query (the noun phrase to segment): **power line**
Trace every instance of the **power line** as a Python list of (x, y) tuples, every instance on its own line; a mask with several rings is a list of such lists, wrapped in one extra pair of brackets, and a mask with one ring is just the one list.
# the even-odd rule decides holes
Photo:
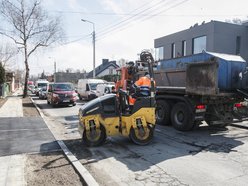
[[(136, 20), (139, 21), (144, 21), (153, 17), (155, 16), (153, 15), (158, 15), (165, 11), (167, 11), (186, 2), (186, 1), (190, 1), (189, 0), (186, 0), (182, 1), (172, 5), (173, 6), (167, 7), (169, 6), (163, 7), (162, 6), (162, 11), (158, 12), (160, 13), (153, 14), (148, 17), (138, 17), (142, 19), (140, 20)], [(116, 28), (112, 28), (114, 29), (107, 31), (109, 32), (106, 32), (101, 35), (100, 36), (98, 40), (100, 40), (106, 37), (106, 35), (107, 35), (111, 32), (116, 31), (114, 30), (118, 30), (118, 32), (123, 30), (127, 28), (128, 27), (123, 27), (127, 25), (123, 25), (123, 26)], [(157, 8), (152, 11), (157, 10), (155, 11), (161, 10), (161, 7), (159, 7)], [(177, 2), (172, 0), (166, 4), (168, 5), (172, 2)], [(130, 23), (131, 22), (127, 23), (130, 24)], [(100, 38), (101, 37), (103, 38)]]
[[(135, 12), (143, 8), (146, 8), (144, 7), (151, 5), (149, 4), (153, 4), (154, 1), (158, 1), (156, 0), (152, 0), (147, 3), (145, 3), (138, 7), (134, 9), (129, 12), (130, 15), (127, 16), (138, 14), (136, 13)], [(103, 30), (109, 27), (110, 26), (112, 25), (107, 25), (105, 26), (103, 26), (100, 30), (102, 29)], [(118, 23), (121, 21), (118, 19), (111, 24), (114, 25), (112, 24)]]
[(182, 4), (186, 3), (186, 2), (190, 0), (184, 0), (175, 4), (170, 7), (166, 8), (167, 9), (162, 10), (154, 15), (152, 15), (148, 17), (146, 17), (142, 20), (139, 21), (144, 21), (152, 18), (164, 12), (174, 8), (181, 5)]
[[(133, 14), (131, 17), (127, 18), (126, 19), (121, 21), (122, 22), (119, 22), (114, 25), (108, 27), (108, 29), (111, 29), (112, 26), (112, 29), (118, 25), (131, 19), (136, 16), (138, 16), (142, 13), (151, 9), (155, 9), (153, 8), (155, 7), (166, 2), (166, 0), (161, 0), (158, 2), (153, 6), (151, 6), (142, 10), (138, 13)], [(64, 45), (65, 45), (75, 42), (86, 39), (88, 39), (91, 34), (90, 35), (86, 35), (86, 37), (79, 38), (75, 40), (70, 41), (65, 43), (63, 43), (59, 46)], [(150, 4), (153, 4), (151, 3), (157, 0), (153, 0), (148, 3), (144, 4), (141, 6), (137, 8), (130, 12), (134, 12), (145, 7)], [(53, 48), (57, 48), (58, 46), (54, 47), (50, 47)], [(102, 30), (107, 30), (107, 28), (106, 28)]]
[[(162, 14), (158, 15), (154, 14), (140, 14), (140, 16), (155, 16), (168, 17), (172, 16), (181, 17), (187, 16), (185, 17), (206, 17), (215, 16), (219, 17), (234, 16), (247, 16), (247, 14), (204, 14), (206, 15), (198, 14), (166, 14)], [(94, 15), (98, 15), (115, 16), (130, 16), (137, 15), (134, 13), (114, 13), (106, 12), (108, 13), (100, 12), (91, 12), (73, 11), (58, 11), (54, 10), (49, 12), (56, 12), (68, 14), (77, 14)]]
[(78, 41), (85, 40), (90, 38), (91, 34), (88, 34), (88, 35), (77, 39), (62, 43), (58, 46), (48, 47), (52, 49), (60, 47), (66, 45), (77, 42)]
[[(136, 18), (136, 17), (140, 17), (140, 15), (144, 12), (146, 12), (150, 10), (155, 8), (156, 11), (156, 7), (166, 2), (165, 0), (160, 0), (160, 1), (155, 4), (155, 5), (147, 7), (148, 8), (143, 9), (131, 16), (130, 16), (127, 18), (118, 22), (118, 23), (113, 24), (103, 29), (99, 29), (101, 30), (97, 33), (106, 33), (110, 31), (111, 30), (112, 30), (117, 27), (120, 28), (117, 26), (124, 24), (122, 25), (131, 23), (129, 21)], [(131, 12), (133, 12), (137, 11), (135, 10), (133, 11)], [(162, 6), (158, 7), (158, 8), (162, 8), (160, 7)], [(152, 11), (154, 11), (153, 9)]]

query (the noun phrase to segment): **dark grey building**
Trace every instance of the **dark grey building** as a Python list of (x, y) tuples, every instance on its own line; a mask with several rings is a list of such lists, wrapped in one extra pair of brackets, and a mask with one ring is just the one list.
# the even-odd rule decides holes
[(248, 61), (248, 22), (244, 23), (241, 25), (234, 24), (216, 21), (213, 21), (206, 23), (203, 22), (201, 25), (196, 24), (188, 29), (169, 35), (159, 38), (155, 39), (154, 44), (157, 59), (169, 59), (183, 56), (190, 55), (202, 52), (203, 50), (211, 52), (224, 53), (228, 54), (239, 55)]
[[(109, 59), (102, 59), (102, 64), (95, 68), (95, 73), (96, 77), (102, 77), (106, 75), (113, 75), (117, 73), (116, 71), (119, 67), (116, 63), (116, 61), (109, 61)], [(87, 78), (92, 78), (93, 76), (93, 71), (90, 71), (87, 76)]]

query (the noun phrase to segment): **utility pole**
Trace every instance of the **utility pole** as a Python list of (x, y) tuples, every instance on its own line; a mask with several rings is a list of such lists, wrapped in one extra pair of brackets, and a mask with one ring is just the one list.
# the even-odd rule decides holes
[(54, 84), (56, 81), (56, 61), (54, 61)]
[(81, 21), (91, 23), (93, 27), (92, 37), (93, 49), (93, 78), (95, 78), (95, 24), (93, 22), (83, 19), (81, 19)]
[(95, 29), (94, 29), (92, 34), (93, 40), (93, 78), (95, 78)]

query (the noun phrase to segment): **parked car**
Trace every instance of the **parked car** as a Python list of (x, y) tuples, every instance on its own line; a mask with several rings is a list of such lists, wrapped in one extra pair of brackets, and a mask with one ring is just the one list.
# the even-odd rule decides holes
[(57, 105), (71, 105), (75, 106), (78, 98), (77, 94), (75, 91), (74, 87), (72, 83), (69, 83), (65, 82), (67, 83), (59, 83), (49, 84), (49, 86), (47, 96), (47, 103), (50, 104), (54, 107)]
[(28, 91), (32, 93), (33, 95), (35, 92), (35, 86), (33, 85), (28, 85)]
[(41, 87), (41, 89), (39, 91), (39, 99), (46, 99), (47, 97), (48, 86), (43, 86), (45, 87)]

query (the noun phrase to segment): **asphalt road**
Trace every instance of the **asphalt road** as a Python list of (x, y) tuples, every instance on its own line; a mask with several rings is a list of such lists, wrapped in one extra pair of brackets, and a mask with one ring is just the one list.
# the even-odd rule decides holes
[(46, 104), (46, 100), (41, 100), (35, 99), (35, 101), (49, 120), (54, 130), (56, 130), (68, 147), (101, 185), (198, 185), (247, 185), (248, 175), (248, 122), (239, 123), (223, 129), (217, 128), (210, 128), (206, 124), (190, 132), (180, 132), (170, 127), (160, 126), (156, 126), (154, 138), (151, 144), (147, 146), (138, 146), (133, 144), (126, 138), (122, 137), (108, 138), (106, 142), (103, 146), (95, 148), (88, 148), (81, 144), (81, 140), (77, 132), (77, 116), (79, 107), (84, 104), (81, 100), (75, 107), (64, 107), (52, 108), (52, 106)]

